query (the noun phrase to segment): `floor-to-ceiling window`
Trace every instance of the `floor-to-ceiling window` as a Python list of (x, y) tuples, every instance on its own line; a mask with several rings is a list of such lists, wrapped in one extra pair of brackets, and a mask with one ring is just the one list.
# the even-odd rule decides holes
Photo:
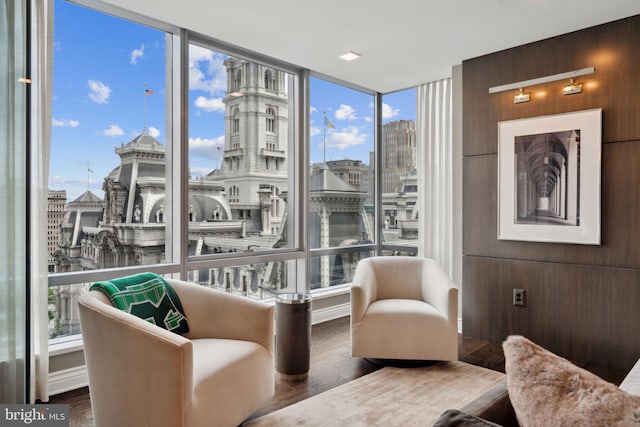
[(375, 95), (315, 77), (310, 80), (310, 130), (309, 153), (310, 157), (308, 202), (309, 216), (309, 279), (312, 289), (319, 289), (351, 282), (357, 261), (363, 257), (372, 256), (377, 237), (376, 228), (376, 189), (375, 168), (376, 160), (375, 137)]
[(419, 193), (416, 129), (416, 94), (415, 87), (382, 96), (382, 116), (381, 145), (382, 157), (380, 171), (382, 207), (382, 254), (387, 255), (415, 255), (418, 249), (419, 237), (418, 219), (420, 215), (417, 204)]
[(254, 298), (267, 298), (281, 292), (306, 290), (305, 280), (298, 280), (305, 271), (301, 223), (299, 175), (301, 157), (298, 115), (301, 71), (273, 62), (252, 60), (245, 52), (235, 55), (219, 43), (122, 11), (116, 16), (60, 0), (55, 0), (53, 104), (48, 209), (47, 243), (49, 250), (49, 334), (56, 342), (80, 333), (76, 299), (95, 281), (148, 270)]
[(296, 133), (296, 103), (299, 77), (295, 71), (221, 52), (211, 41), (195, 38), (188, 45), (188, 107), (189, 113), (188, 146), (188, 198), (185, 214), (188, 226), (189, 281), (254, 298), (270, 297), (275, 294), (295, 290), (295, 281), (300, 242), (296, 232), (300, 214), (297, 206), (295, 171), (299, 162)]
[(86, 272), (111, 271), (125, 267), (149, 266), (177, 262), (172, 243), (175, 216), (172, 211), (172, 153), (174, 142), (170, 117), (173, 104), (173, 90), (171, 58), (175, 36), (169, 31), (144, 25), (60, 0), (54, 1), (53, 93), (47, 236), (49, 270), (55, 285), (50, 288), (50, 337), (79, 334), (79, 323), (76, 300), (79, 294), (86, 291), (88, 283), (107, 275), (87, 276)]

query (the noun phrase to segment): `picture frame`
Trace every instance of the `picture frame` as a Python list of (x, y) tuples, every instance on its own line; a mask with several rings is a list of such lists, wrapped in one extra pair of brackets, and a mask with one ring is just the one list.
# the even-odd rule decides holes
[(601, 244), (601, 168), (602, 108), (498, 122), (498, 240), (510, 240), (597, 245)]

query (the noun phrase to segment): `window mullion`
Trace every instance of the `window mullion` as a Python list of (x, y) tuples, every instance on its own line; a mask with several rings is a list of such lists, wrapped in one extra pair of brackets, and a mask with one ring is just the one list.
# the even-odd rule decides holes
[(178, 229), (178, 246), (179, 262), (181, 266), (180, 277), (185, 280), (187, 279), (188, 267), (189, 225), (189, 218), (187, 214), (189, 202), (189, 125), (188, 114), (182, 113), (189, 110), (189, 99), (188, 95), (189, 85), (189, 36), (187, 30), (182, 30), (179, 42), (179, 50), (174, 68), (177, 72), (177, 77), (174, 81), (174, 88), (177, 94), (178, 107), (174, 114), (174, 122), (177, 128), (173, 134), (178, 137), (174, 140), (174, 147), (178, 147), (176, 160), (174, 164), (178, 170), (173, 173), (173, 180), (178, 191), (174, 194), (178, 203), (174, 203), (174, 213), (175, 217), (174, 224)]
[(382, 220), (384, 213), (382, 194), (382, 110), (383, 106), (382, 101), (382, 96), (379, 92), (374, 97), (374, 156), (375, 158), (373, 168), (375, 186), (375, 195), (374, 199), (375, 213), (374, 226), (376, 235), (374, 239), (376, 246), (376, 255), (382, 255)]

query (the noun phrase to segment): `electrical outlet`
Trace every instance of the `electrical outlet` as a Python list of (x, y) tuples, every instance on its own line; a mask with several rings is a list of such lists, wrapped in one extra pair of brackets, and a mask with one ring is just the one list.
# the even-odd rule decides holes
[(526, 293), (524, 289), (513, 289), (513, 305), (516, 306), (526, 306)]

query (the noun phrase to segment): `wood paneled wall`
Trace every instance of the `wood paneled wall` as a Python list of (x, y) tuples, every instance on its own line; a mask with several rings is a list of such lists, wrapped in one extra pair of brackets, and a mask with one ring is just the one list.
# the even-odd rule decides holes
[[(465, 335), (500, 342), (510, 334), (521, 334), (569, 359), (628, 370), (640, 356), (640, 15), (633, 17), (472, 59), (463, 62), (463, 281), (462, 304), (463, 330)], [(601, 246), (497, 240), (497, 123), (501, 121), (582, 110), (601, 107), (603, 111), (601, 203)], [(595, 66), (595, 73), (576, 79), (583, 84), (583, 94), (562, 96), (563, 80), (527, 88), (531, 93), (531, 103), (513, 104), (514, 91), (488, 94), (491, 87), (584, 68)], [(517, 307), (512, 305), (512, 288), (526, 289), (527, 307)]]

